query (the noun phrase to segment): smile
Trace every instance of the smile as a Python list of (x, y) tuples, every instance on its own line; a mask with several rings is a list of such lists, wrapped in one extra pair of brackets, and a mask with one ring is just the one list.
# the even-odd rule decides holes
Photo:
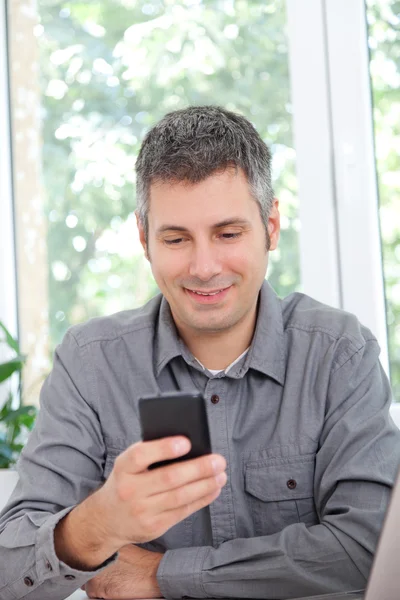
[(232, 286), (227, 286), (229, 287), (218, 290), (212, 291), (198, 291), (185, 288), (187, 295), (191, 297), (197, 304), (215, 304), (219, 302), (225, 298)]

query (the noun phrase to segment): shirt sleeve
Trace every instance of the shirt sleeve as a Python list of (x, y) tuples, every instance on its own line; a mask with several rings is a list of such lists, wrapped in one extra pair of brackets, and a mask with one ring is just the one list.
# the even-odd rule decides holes
[(217, 547), (201, 547), (170, 550), (166, 552), (159, 566), (157, 576), (161, 593), (167, 598), (246, 598), (290, 598), (334, 592), (361, 589), (365, 587), (400, 458), (400, 433), (390, 417), (391, 392), (388, 380), (379, 362), (379, 346), (375, 339), (366, 341), (362, 348), (344, 351), (338, 356), (332, 369), (326, 401), (325, 421), (321, 432), (315, 466), (314, 485), (314, 499), (320, 523), (309, 527), (302, 523), (294, 524), (272, 535), (230, 540)]
[(14, 600), (28, 596), (30, 600), (54, 600), (66, 598), (116, 559), (116, 554), (94, 571), (79, 571), (71, 568), (57, 558), (54, 546), (54, 529), (59, 520), (102, 484), (104, 458), (105, 450), (99, 420), (95, 410), (89, 402), (93, 373), (90, 364), (87, 346), (79, 346), (70, 331), (55, 353), (54, 366), (41, 391), (40, 410), (33, 430), (18, 462), (19, 481), (0, 517), (0, 600)]

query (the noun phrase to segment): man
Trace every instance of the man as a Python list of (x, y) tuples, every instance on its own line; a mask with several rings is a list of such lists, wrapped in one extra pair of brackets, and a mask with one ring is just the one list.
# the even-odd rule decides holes
[[(280, 300), (265, 280), (269, 252), (277, 247), (279, 232), (278, 202), (272, 195), (269, 150), (246, 118), (216, 107), (193, 107), (166, 115), (146, 136), (137, 161), (137, 210), (140, 238), (161, 294), (145, 306), (71, 328), (57, 351), (52, 372), (43, 387), (39, 418), (19, 462), (20, 481), (0, 520), (0, 600), (28, 597), (32, 600), (63, 599), (83, 585), (90, 597), (117, 598), (163, 597), (232, 597), (288, 598), (364, 587), (399, 460), (400, 434), (389, 417), (390, 387), (378, 360), (379, 350), (376, 339), (354, 316), (321, 304), (301, 293)], [(187, 453), (188, 441), (181, 437), (141, 443), (137, 401), (140, 396), (176, 390), (200, 390), (205, 396), (214, 454), (148, 471), (151, 463)]]

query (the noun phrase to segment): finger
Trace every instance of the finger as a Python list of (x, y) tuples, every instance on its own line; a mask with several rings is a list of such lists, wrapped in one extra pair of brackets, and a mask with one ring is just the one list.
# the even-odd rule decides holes
[(226, 484), (227, 476), (224, 471), (218, 475), (214, 476), (159, 494), (147, 498), (148, 509), (155, 514), (159, 514), (163, 512), (191, 505), (195, 502), (218, 492)]
[(191, 445), (188, 438), (181, 436), (175, 436), (144, 442), (139, 442), (128, 447), (123, 453), (119, 455), (115, 462), (116, 468), (126, 473), (135, 474), (143, 472), (152, 464), (159, 461), (173, 459), (185, 455), (190, 449)]
[(87, 585), (83, 587), (85, 588), (84, 591), (85, 591), (88, 598), (92, 598), (96, 597), (94, 595), (93, 585), (89, 584), (91, 583), (89, 581)]
[(90, 580), (86, 586), (85, 591), (88, 598), (91, 599), (104, 600), (102, 599), (106, 597), (106, 590), (102, 590), (100, 585), (95, 581)]
[(210, 494), (188, 505), (163, 513), (162, 521), (163, 527), (165, 531), (181, 521), (182, 521), (192, 514), (205, 507), (212, 503), (219, 496), (221, 492), (221, 488), (213, 494)]
[(226, 469), (226, 459), (221, 455), (215, 454), (208, 455), (162, 467), (150, 471), (143, 476), (142, 484), (147, 496), (158, 494), (177, 488), (179, 488), (190, 483), (215, 476), (222, 472)]

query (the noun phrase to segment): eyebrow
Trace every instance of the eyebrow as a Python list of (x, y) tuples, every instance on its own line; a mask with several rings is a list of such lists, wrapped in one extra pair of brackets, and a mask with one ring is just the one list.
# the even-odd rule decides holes
[[(233, 225), (237, 225), (246, 226), (250, 225), (249, 221), (245, 219), (237, 217), (238, 218), (229, 218), (218, 222), (211, 226), (215, 229), (227, 226)], [(167, 231), (173, 231), (186, 232), (189, 230), (186, 228), (178, 225), (170, 224), (166, 224), (157, 229), (156, 233), (157, 235), (163, 233)]]

